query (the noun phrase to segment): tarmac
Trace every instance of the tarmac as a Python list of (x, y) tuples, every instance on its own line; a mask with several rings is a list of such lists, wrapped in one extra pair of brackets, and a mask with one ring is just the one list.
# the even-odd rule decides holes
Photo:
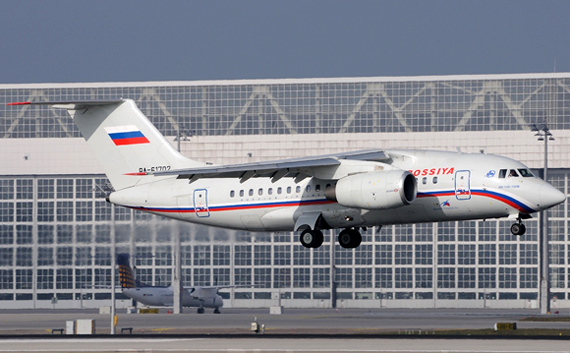
[[(521, 321), (530, 318), (542, 318), (538, 310), (428, 309), (285, 309), (281, 315), (270, 315), (268, 309), (223, 309), (221, 314), (214, 314), (208, 311), (204, 314), (197, 314), (195, 309), (187, 309), (181, 314), (167, 314), (167, 309), (161, 309), (158, 314), (128, 314), (124, 311), (117, 311), (117, 330), (119, 334), (122, 328), (132, 328), (133, 334), (216, 334), (225, 333), (230, 334), (251, 333), (251, 325), (255, 320), (261, 325), (265, 325), (265, 333), (318, 334), (401, 333), (405, 331), (418, 331), (436, 333), (441, 330), (460, 329), (469, 330), (492, 329), (497, 322), (516, 322), (518, 329), (570, 329), (570, 322)], [(66, 322), (81, 319), (94, 319), (96, 334), (110, 334), (112, 318), (109, 314), (99, 314), (98, 310), (60, 309), (56, 310), (0, 310), (0, 335), (39, 334), (51, 333), (52, 329), (66, 328)], [(549, 318), (563, 318), (563, 314), (553, 315)]]
[[(111, 316), (101, 314), (96, 310), (0, 310), (0, 352), (183, 352), (415, 352), (570, 352), (570, 321), (526, 321), (530, 319), (544, 319), (537, 310), (389, 309), (285, 309), (282, 315), (269, 315), (269, 309), (224, 309), (221, 314), (196, 314), (195, 309), (186, 309), (182, 315), (167, 314), (164, 308), (157, 314), (128, 314), (119, 310), (115, 336), (110, 336)], [(481, 336), (474, 334), (459, 336), (442, 336), (442, 332), (459, 329), (464, 330), (493, 329), (495, 323), (516, 323), (518, 329), (560, 330), (560, 336), (547, 337)], [(80, 319), (92, 319), (95, 323), (95, 335), (69, 335), (65, 333), (66, 322)], [(264, 332), (255, 333), (250, 329), (253, 321), (265, 327)], [(549, 315), (548, 319), (568, 319), (567, 315)], [(57, 331), (52, 334), (52, 329), (64, 329), (61, 333)]]

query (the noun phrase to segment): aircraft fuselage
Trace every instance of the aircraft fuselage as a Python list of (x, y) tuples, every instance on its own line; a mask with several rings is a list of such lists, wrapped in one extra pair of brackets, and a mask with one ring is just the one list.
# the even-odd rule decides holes
[[(381, 225), (509, 217), (533, 213), (561, 202), (561, 193), (543, 180), (531, 175), (521, 175), (521, 170), (529, 170), (523, 163), (504, 157), (482, 154), (466, 154), (457, 152), (393, 150), (387, 150), (391, 158), (390, 167), (410, 171), (417, 179), (417, 198), (410, 204), (395, 208), (373, 209), (347, 207), (327, 198), (324, 191), (336, 181), (318, 179), (314, 177), (295, 182), (295, 178), (283, 178), (273, 183), (269, 178), (252, 178), (242, 183), (236, 178), (207, 178), (191, 182), (187, 179), (168, 178), (111, 194), (111, 202), (121, 205), (189, 222), (234, 229), (242, 229), (254, 231), (293, 231), (300, 214), (319, 211), (328, 228), (368, 227)], [(517, 176), (499, 175), (505, 169), (507, 174), (514, 170)]]
[[(173, 287), (139, 287), (135, 288), (123, 288), (123, 294), (147, 306), (173, 306), (174, 301), (173, 294)], [(217, 295), (201, 300), (190, 296), (188, 292), (185, 289), (182, 293), (182, 307), (194, 307), (219, 308), (223, 306), (223, 301), (221, 296)]]

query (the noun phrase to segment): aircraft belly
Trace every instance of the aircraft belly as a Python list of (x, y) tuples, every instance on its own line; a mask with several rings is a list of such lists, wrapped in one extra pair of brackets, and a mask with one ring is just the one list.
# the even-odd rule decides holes
[(364, 225), (366, 222), (365, 216), (364, 218), (360, 209), (350, 208), (335, 204), (329, 206), (323, 207), (321, 211), (323, 219), (325, 220), (327, 224), (333, 228), (345, 228)]
[(394, 224), (413, 223), (430, 222), (431, 220), (427, 213), (424, 205), (415, 202), (413, 206), (405, 206), (393, 209), (377, 210), (371, 210), (364, 213), (365, 223), (367, 225), (385, 225)]
[(454, 197), (426, 197), (416, 200), (415, 204), (422, 204), (426, 210), (429, 221), (436, 222), (442, 221), (457, 220), (479, 219), (501, 217), (505, 216), (509, 214), (509, 207), (502, 202), (490, 198), (474, 195), (468, 200), (459, 200)]
[(279, 207), (281, 208), (274, 209), (268, 212), (261, 216), (260, 220), (264, 226), (265, 229), (269, 231), (273, 231), (292, 230), (295, 224), (295, 215), (297, 210), (298, 212), (298, 207)]
[(183, 300), (182, 306), (185, 307), (200, 307), (200, 306), (208, 308), (213, 308), (217, 307), (214, 304), (214, 299), (212, 298), (207, 298), (206, 300), (202, 301), (198, 299), (190, 297), (185, 296)]

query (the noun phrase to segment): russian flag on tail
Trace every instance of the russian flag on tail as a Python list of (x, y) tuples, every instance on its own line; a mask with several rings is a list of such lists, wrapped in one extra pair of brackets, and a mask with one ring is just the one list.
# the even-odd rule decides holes
[(133, 125), (127, 126), (105, 127), (104, 129), (108, 134), (115, 144), (117, 146), (131, 145), (151, 143), (137, 127)]

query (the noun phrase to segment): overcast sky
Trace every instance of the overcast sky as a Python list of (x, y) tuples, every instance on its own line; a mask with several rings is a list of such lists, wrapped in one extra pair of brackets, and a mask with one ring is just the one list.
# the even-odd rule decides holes
[(100, 1), (56, 0), (48, 1), (1, 1), (0, 22), (1, 47), (0, 56), (0, 83), (92, 82), (338, 77), (519, 73), (570, 72), (570, 1), (347, 1), (325, 0), (252, 1), (248, 0), (168, 1)]

